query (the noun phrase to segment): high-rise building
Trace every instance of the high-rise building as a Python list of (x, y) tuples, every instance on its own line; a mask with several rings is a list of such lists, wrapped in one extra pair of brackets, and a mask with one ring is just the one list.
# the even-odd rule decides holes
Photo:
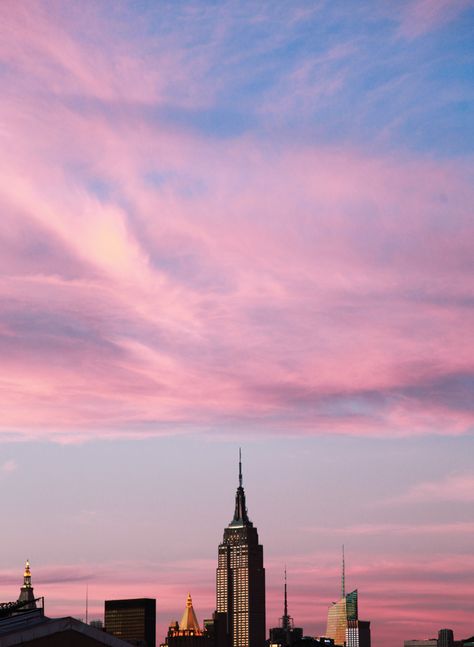
[(216, 574), (217, 614), (225, 613), (227, 617), (227, 628), (230, 639), (230, 647), (264, 647), (266, 635), (265, 626), (265, 570), (263, 564), (263, 547), (259, 542), (257, 530), (249, 519), (246, 507), (245, 494), (242, 482), (242, 470), (241, 457), (239, 451), (239, 484), (236, 495), (234, 516), (229, 525), (225, 528), (223, 540), (218, 549), (218, 565)]
[(440, 629), (438, 633), (438, 647), (454, 647), (454, 635), (452, 629)]
[(31, 573), (29, 560), (26, 560), (24, 574), (24, 581), (23, 585), (20, 590), (20, 594), (18, 600), (19, 603), (22, 603), (22, 609), (36, 609), (36, 604), (33, 587), (31, 581)]
[(298, 641), (302, 640), (303, 636), (303, 628), (294, 627), (293, 619), (288, 612), (287, 589), (287, 578), (286, 569), (285, 567), (284, 580), (284, 613), (280, 620), (280, 627), (270, 628), (270, 647), (278, 646), (281, 647), (288, 647), (293, 645)]
[(346, 647), (371, 647), (370, 622), (361, 620), (349, 620), (347, 621), (346, 638)]
[[(346, 640), (347, 620), (347, 613), (346, 596), (344, 596), (336, 602), (332, 603), (328, 611), (326, 636), (333, 639), (336, 645), (344, 645)], [(352, 593), (357, 593), (356, 591)]]
[(344, 548), (343, 546), (342, 559), (342, 565), (341, 598), (336, 602), (332, 603), (328, 611), (326, 636), (334, 640), (335, 645), (347, 645), (347, 647), (370, 647), (371, 642), (370, 635), (370, 622), (358, 620), (358, 593), (357, 589), (349, 593), (345, 594), (345, 567)]
[(156, 641), (156, 599), (142, 598), (140, 599), (133, 599), (111, 600), (105, 601), (105, 631), (131, 644), (143, 647), (155, 647)]

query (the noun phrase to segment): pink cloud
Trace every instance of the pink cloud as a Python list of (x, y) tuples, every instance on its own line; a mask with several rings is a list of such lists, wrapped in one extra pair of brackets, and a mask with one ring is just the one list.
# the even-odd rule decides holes
[[(346, 416), (342, 410), (336, 426), (344, 431), (359, 426), (362, 433), (373, 433), (378, 425), (368, 411), (377, 392), (388, 399), (381, 416), (392, 433), (409, 433), (448, 429), (459, 434), (473, 421), (469, 411), (458, 411), (454, 419), (449, 403), (430, 398), (430, 384), (470, 372), (471, 351), (458, 354), (459, 338), (472, 325), (462, 303), (468, 287), (463, 281), (463, 248), (471, 236), (470, 225), (463, 222), (463, 202), (471, 195), (467, 185), (449, 168), (372, 160), (353, 151), (343, 156), (329, 151), (295, 151), (275, 165), (254, 150), (254, 144), (238, 144), (228, 153), (214, 153), (215, 145), (204, 153), (215, 184), (190, 202), (172, 187), (161, 191), (143, 185), (132, 132), (112, 138), (111, 152), (125, 136), (132, 146), (123, 169), (117, 167), (117, 178), (123, 178), (126, 198), (133, 206), (134, 219), (118, 205), (105, 203), (72, 186), (69, 194), (41, 195), (49, 177), (44, 169), (41, 185), (18, 179), (14, 169), (5, 168), (3, 194), (19, 213), (26, 213), (60, 255), (69, 254), (85, 277), (73, 280), (31, 271), (31, 262), (3, 281), (3, 296), (19, 306), (26, 299), (35, 312), (50, 311), (97, 337), (97, 345), (86, 338), (59, 338), (51, 331), (38, 347), (38, 363), (25, 348), (9, 361), (9, 383), (17, 384), (9, 399), (12, 404), (37, 392), (49, 408), (40, 424), (50, 421), (52, 427), (115, 424), (106, 411), (115, 409), (119, 419), (131, 422), (156, 419), (165, 424), (189, 420), (189, 411), (206, 426), (221, 416), (236, 417), (243, 408), (259, 419), (303, 409), (300, 428), (334, 426), (334, 416), (323, 411), (355, 398)], [(456, 229), (447, 249), (444, 237), (434, 231), (421, 253), (411, 245), (430, 227), (428, 212), (444, 210), (433, 194), (438, 191), (457, 196), (451, 208)], [(299, 175), (301, 213), (288, 219), (292, 198), (277, 190), (273, 196), (265, 195), (264, 184), (292, 173)], [(192, 160), (207, 148), (201, 140), (165, 141), (164, 150), (168, 165), (181, 147)], [(60, 355), (46, 370), (40, 356), (49, 347), (55, 357), (64, 342), (68, 353), (80, 353), (85, 382)], [(355, 224), (362, 215), (349, 213), (366, 202), (378, 215), (371, 228), (372, 240), (360, 238)], [(406, 221), (397, 222), (384, 213), (385, 201), (393, 211), (419, 214), (406, 241)], [(399, 257), (386, 266), (378, 251), (396, 237)], [(48, 385), (71, 384), (61, 402), (48, 403)], [(253, 218), (254, 205), (272, 215), (270, 227)], [(9, 419), (10, 426), (28, 428), (27, 414), (18, 412)], [(255, 180), (231, 174), (245, 161)], [(427, 268), (434, 273), (429, 291), (420, 280)], [(445, 260), (442, 276), (432, 260), (441, 254)], [(446, 297), (443, 287), (447, 279), (458, 287)], [(102, 125), (94, 136), (113, 137)], [(361, 176), (371, 175), (373, 184), (364, 187)], [(69, 272), (64, 262), (49, 272)], [(222, 203), (229, 204), (230, 213), (219, 215)], [(3, 324), (10, 338), (22, 336)], [(453, 315), (461, 328), (456, 335), (452, 326)], [(125, 404), (122, 412), (116, 409), (116, 398)], [(435, 343), (440, 334), (445, 337), (442, 348)], [(310, 211), (317, 214), (314, 223), (307, 219)], [(58, 409), (70, 412), (61, 420)]]
[[(143, 83), (143, 97), (133, 90), (146, 66), (138, 48), (128, 74), (93, 43), (100, 21), (91, 20), (93, 32), (89, 49), (57, 15), (32, 2), (32, 13), (22, 8), (5, 14), (5, 40), (0, 54), (26, 83), (8, 86), (0, 112), (5, 153), (0, 163), (1, 251), (0, 296), (5, 304), (0, 321), (2, 360), (0, 379), (4, 433), (28, 437), (44, 435), (70, 441), (100, 430), (105, 436), (174, 433), (193, 428), (213, 433), (216, 428), (257, 428), (270, 433), (350, 433), (366, 435), (463, 434), (474, 425), (469, 393), (473, 378), (472, 315), (472, 176), (467, 163), (371, 155), (359, 149), (262, 142), (249, 135), (231, 140), (210, 140), (167, 123), (149, 112), (149, 103), (158, 105), (167, 98), (153, 80)], [(32, 19), (38, 22), (27, 48), (12, 45), (15, 35), (28, 31)], [(179, 73), (181, 53), (176, 53), (153, 69)], [(75, 104), (58, 97), (59, 88), (96, 101)], [(131, 101), (124, 99), (117, 79), (131, 85)], [(331, 56), (346, 56), (348, 49), (336, 48)], [(112, 52), (121, 46), (111, 37)]]
[(412, 39), (438, 28), (447, 23), (452, 21), (457, 17), (466, 9), (473, 6), (472, 0), (410, 0), (403, 9), (401, 16), (401, 21), (399, 29), (399, 34), (406, 38)]
[(467, 522), (441, 523), (427, 523), (414, 525), (413, 523), (372, 523), (358, 524), (345, 527), (337, 527), (319, 526), (304, 528), (304, 531), (313, 533), (319, 535), (323, 534), (349, 536), (390, 535), (433, 535), (472, 534), (474, 530), (474, 522), (466, 521)]
[(415, 503), (433, 501), (456, 501), (469, 503), (474, 501), (474, 476), (471, 474), (451, 474), (440, 480), (435, 482), (427, 482), (419, 483), (412, 487), (407, 493), (400, 496), (399, 500), (405, 502), (411, 502)]

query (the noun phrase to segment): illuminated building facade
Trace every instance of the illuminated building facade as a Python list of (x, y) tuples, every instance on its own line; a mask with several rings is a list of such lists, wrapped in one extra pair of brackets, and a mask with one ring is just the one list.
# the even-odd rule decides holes
[(334, 640), (335, 645), (346, 645), (346, 647), (370, 647), (371, 643), (370, 632), (370, 622), (359, 620), (358, 615), (358, 593), (357, 589), (347, 594), (345, 592), (345, 569), (344, 548), (343, 546), (342, 561), (342, 593), (341, 598), (330, 606), (328, 613), (326, 636)]
[(156, 641), (156, 599), (142, 598), (140, 599), (133, 599), (111, 600), (105, 601), (105, 631), (131, 644), (147, 647), (155, 647)]
[(230, 647), (265, 647), (265, 571), (263, 565), (263, 547), (259, 543), (257, 530), (248, 517), (242, 480), (241, 460), (239, 456), (239, 484), (236, 495), (235, 508), (233, 520), (225, 530), (223, 540), (218, 549), (218, 565), (216, 574), (217, 614), (226, 613)]
[(193, 606), (191, 595), (188, 594), (186, 605), (183, 615), (180, 622), (171, 623), (165, 642), (159, 647), (215, 647), (215, 642), (213, 638), (207, 631), (200, 628)]
[(346, 647), (371, 647), (370, 626), (370, 621), (354, 620), (348, 620), (346, 632)]
[[(328, 612), (326, 636), (333, 639), (336, 645), (345, 645), (347, 638), (346, 633), (350, 622), (358, 622), (358, 592), (355, 590), (344, 595), (341, 599), (331, 605)], [(353, 634), (351, 629), (351, 636)]]
[(346, 604), (346, 598), (344, 597), (332, 604), (328, 611), (326, 636), (333, 639), (336, 645), (344, 645), (346, 640), (347, 619)]

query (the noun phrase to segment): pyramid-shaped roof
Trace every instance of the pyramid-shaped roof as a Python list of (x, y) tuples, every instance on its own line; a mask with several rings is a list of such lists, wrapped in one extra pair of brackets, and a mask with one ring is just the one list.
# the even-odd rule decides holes
[(193, 608), (191, 595), (192, 594), (188, 593), (185, 611), (184, 612), (179, 625), (180, 630), (192, 630), (201, 633), (201, 631)]

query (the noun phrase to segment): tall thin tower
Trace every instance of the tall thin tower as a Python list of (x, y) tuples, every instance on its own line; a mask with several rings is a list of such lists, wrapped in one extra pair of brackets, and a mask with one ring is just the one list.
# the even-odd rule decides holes
[(303, 639), (303, 628), (294, 627), (293, 618), (289, 615), (288, 608), (287, 581), (287, 573), (285, 565), (284, 576), (284, 611), (283, 615), (280, 619), (280, 626), (278, 627), (270, 628), (270, 642), (271, 646), (289, 647)]
[(234, 516), (229, 525), (225, 528), (223, 540), (218, 549), (218, 565), (216, 575), (217, 612), (226, 614), (231, 647), (265, 647), (265, 570), (263, 566), (263, 547), (259, 543), (257, 530), (249, 519), (246, 507), (245, 494), (243, 487), (241, 453), (239, 449), (239, 483), (236, 494)]
[(344, 545), (342, 545), (342, 576), (341, 581), (342, 579), (341, 585), (342, 583), (341, 590), (342, 594), (341, 597), (344, 598), (345, 596), (345, 560), (344, 549)]

